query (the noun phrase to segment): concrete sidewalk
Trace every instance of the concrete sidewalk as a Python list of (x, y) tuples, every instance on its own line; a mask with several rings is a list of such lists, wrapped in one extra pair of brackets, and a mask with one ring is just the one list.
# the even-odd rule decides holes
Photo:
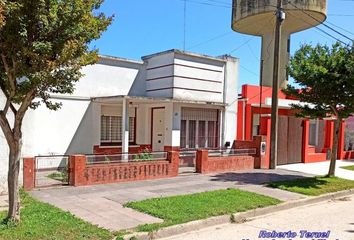
[(40, 200), (51, 204), (68, 211), (77, 216), (85, 220), (110, 230), (119, 230), (133, 228), (141, 224), (161, 222), (162, 220), (150, 216), (122, 206), (125, 202), (136, 201), (158, 197), (166, 196), (181, 195), (227, 188), (237, 188), (277, 198), (284, 201), (295, 200), (303, 198), (303, 195), (264, 187), (263, 184), (272, 181), (278, 181), (305, 177), (312, 175), (280, 169), (275, 170), (258, 170), (244, 171), (205, 175), (198, 174), (184, 175), (174, 178), (126, 183), (122, 183), (79, 187), (68, 187), (52, 189), (45, 189), (32, 191), (31, 195)]
[[(317, 175), (324, 175), (328, 174), (329, 167), (330, 163), (330, 161), (326, 161), (324, 162), (312, 163), (308, 163), (304, 164), (304, 163), (291, 164), (279, 166), (277, 167), (280, 169), (295, 171), (302, 173)], [(354, 172), (352, 171), (341, 168), (341, 167), (346, 166), (354, 165), (354, 161), (352, 160), (337, 160), (336, 163), (336, 176), (342, 178), (352, 180), (354, 180)]]

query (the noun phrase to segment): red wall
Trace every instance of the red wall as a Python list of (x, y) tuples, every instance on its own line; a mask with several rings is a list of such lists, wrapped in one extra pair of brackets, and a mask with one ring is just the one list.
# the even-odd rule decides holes
[(254, 157), (250, 156), (232, 156), (208, 157), (208, 150), (198, 150), (197, 153), (196, 167), (196, 171), (203, 174), (212, 173), (218, 173), (230, 171), (247, 170), (254, 169)]
[(100, 164), (86, 165), (86, 157), (83, 155), (78, 155), (70, 156), (69, 162), (70, 176), (70, 185), (77, 186), (123, 182), (163, 178), (174, 177), (178, 175), (179, 161), (179, 152), (168, 152), (168, 160), (150, 161), (134, 161), (125, 163), (105, 164)]

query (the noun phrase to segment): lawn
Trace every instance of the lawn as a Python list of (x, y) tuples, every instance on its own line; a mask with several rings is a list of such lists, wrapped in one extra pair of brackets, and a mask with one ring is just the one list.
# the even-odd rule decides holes
[(273, 182), (268, 184), (267, 187), (277, 188), (306, 195), (312, 196), (316, 196), (320, 195), (354, 188), (354, 181), (339, 178), (335, 177), (327, 178), (329, 177), (316, 177), (312, 178), (308, 178), (292, 180), (287, 181)]
[(86, 239), (93, 240), (109, 240), (113, 238), (113, 234), (108, 231), (95, 226), (77, 218), (70, 214), (48, 204), (37, 201), (24, 192), (21, 192), (22, 209), (21, 210), (21, 221), (19, 225), (15, 225), (10, 223), (6, 223), (5, 219), (6, 213), (1, 211), (0, 216), (0, 239), (13, 240), (17, 239), (26, 240), (45, 240), (49, 239), (62, 240), (77, 240), (81, 239), (86, 240)]
[(49, 178), (59, 181), (63, 182), (67, 182), (68, 180), (68, 176), (67, 172), (54, 172), (46, 176)]
[(342, 168), (348, 170), (354, 171), (354, 165), (349, 165), (351, 166), (344, 166), (340, 168)]
[(137, 202), (132, 202), (125, 204), (125, 207), (129, 207), (137, 210), (160, 218), (164, 220), (164, 222), (159, 224), (152, 224), (142, 225), (137, 228), (138, 231), (147, 231), (149, 232), (164, 227), (172, 225), (179, 224), (195, 220), (208, 218), (208, 217), (228, 214), (246, 211), (252, 209), (274, 205), (280, 203), (280, 200), (254, 193), (233, 189), (228, 189), (185, 195), (150, 199)]

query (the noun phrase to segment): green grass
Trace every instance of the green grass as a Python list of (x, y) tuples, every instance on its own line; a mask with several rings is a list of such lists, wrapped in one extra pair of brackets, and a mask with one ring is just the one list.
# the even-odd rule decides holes
[(67, 182), (68, 180), (68, 174), (65, 172), (56, 172), (52, 173), (46, 176), (46, 177), (56, 180), (63, 182)]
[(292, 180), (287, 181), (273, 182), (267, 185), (268, 187), (277, 188), (306, 195), (312, 196), (316, 196), (328, 193), (330, 193), (350, 189), (354, 188), (354, 181), (339, 178), (335, 177), (316, 177), (312, 178), (308, 178)]
[(140, 225), (137, 229), (139, 231), (145, 231), (150, 232), (160, 228), (172, 225), (179, 224), (195, 220), (208, 218), (208, 217), (228, 214), (246, 211), (252, 209), (278, 204), (280, 201), (276, 199), (254, 193), (233, 189), (228, 189), (185, 195), (150, 199), (137, 202), (132, 202), (125, 204), (125, 207), (129, 207), (156, 217), (163, 219), (164, 223)]
[(86, 240), (86, 239), (93, 240), (101, 240), (105, 239), (109, 240), (113, 238), (113, 234), (108, 231), (88, 223), (75, 217), (71, 214), (45, 203), (36, 200), (29, 196), (27, 193), (21, 192), (21, 222), (17, 225), (7, 223), (5, 219), (6, 213), (1, 211), (0, 216), (0, 239), (13, 240), (17, 239), (26, 240), (48, 240), (52, 239), (59, 240), (77, 240), (81, 239)]
[(340, 168), (342, 168), (348, 170), (354, 171), (354, 165), (349, 165), (351, 166), (344, 166)]

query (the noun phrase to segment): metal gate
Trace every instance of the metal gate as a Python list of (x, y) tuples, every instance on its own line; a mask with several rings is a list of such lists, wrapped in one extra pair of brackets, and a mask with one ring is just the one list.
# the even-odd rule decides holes
[(278, 137), (278, 152), (277, 150), (278, 158), (278, 165), (290, 164), (295, 163), (302, 163), (302, 150), (303, 132), (302, 119), (294, 117), (283, 116), (279, 116)]
[(36, 156), (35, 159), (35, 188), (39, 188), (57, 186), (64, 186), (69, 184), (69, 156), (65, 155), (50, 155), (46, 156)]
[(196, 157), (197, 151), (195, 150), (182, 150), (180, 151), (179, 164), (179, 172), (182, 173), (189, 173), (193, 172), (193, 174), (196, 170)]

